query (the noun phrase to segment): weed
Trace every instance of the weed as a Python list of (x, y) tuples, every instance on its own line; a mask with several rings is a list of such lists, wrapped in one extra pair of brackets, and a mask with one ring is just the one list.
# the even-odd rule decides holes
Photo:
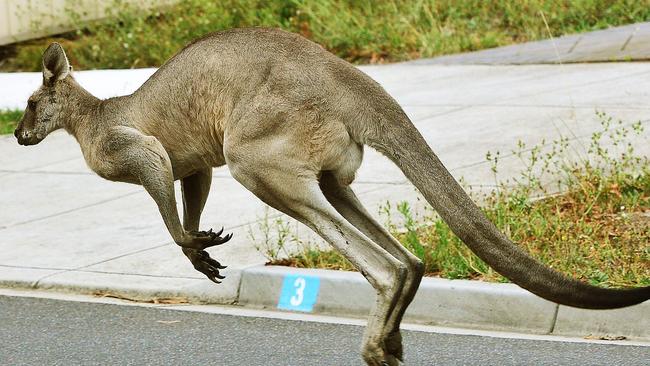
[(270, 261), (276, 261), (281, 258), (286, 257), (290, 254), (287, 250), (287, 246), (292, 236), (289, 223), (284, 220), (281, 216), (270, 216), (270, 209), (266, 207), (262, 218), (257, 221), (258, 230), (254, 230), (252, 226), (248, 226), (248, 237), (255, 244), (255, 248), (265, 256)]
[(288, 221), (285, 216), (277, 215), (270, 215), (268, 206), (261, 217), (254, 226), (249, 224), (248, 231), (249, 239), (253, 242), (256, 249), (265, 256), (269, 263), (280, 265), (309, 268), (326, 268), (331, 269), (354, 270), (353, 265), (337, 252), (330, 250), (323, 251), (324, 243), (316, 242), (298, 234), (298, 223)]

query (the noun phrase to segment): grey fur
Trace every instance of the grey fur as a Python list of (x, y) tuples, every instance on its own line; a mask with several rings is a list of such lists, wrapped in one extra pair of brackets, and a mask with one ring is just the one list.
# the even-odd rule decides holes
[[(227, 164), (234, 178), (265, 202), (305, 223), (347, 257), (377, 290), (377, 300), (363, 337), (362, 356), (369, 365), (397, 365), (403, 356), (399, 324), (420, 283), (423, 272), (422, 263), (407, 251), (367, 213), (349, 186), (362, 159), (364, 144), (375, 148), (395, 162), (470, 248), (498, 271), (528, 290), (558, 303), (587, 308), (615, 308), (642, 302), (650, 297), (650, 287), (628, 290), (602, 289), (575, 281), (536, 262), (495, 228), (456, 183), (397, 104), (377, 83), (348, 63), (325, 51), (322, 47), (299, 36), (275, 29), (251, 28), (214, 33), (191, 43), (160, 68), (143, 86), (130, 96), (100, 100), (86, 92), (70, 75), (70, 67), (62, 48), (54, 43), (43, 53), (44, 83), (30, 98), (29, 106), (15, 133), (21, 145), (37, 144), (51, 131), (63, 127), (78, 140), (88, 166), (105, 179), (143, 185), (157, 204), (169, 232), (196, 268), (218, 283), (220, 265), (203, 249), (227, 241), (230, 236), (198, 231), (200, 215), (210, 187), (211, 168)], [(176, 210), (173, 180), (182, 179), (184, 211), (183, 225)]]

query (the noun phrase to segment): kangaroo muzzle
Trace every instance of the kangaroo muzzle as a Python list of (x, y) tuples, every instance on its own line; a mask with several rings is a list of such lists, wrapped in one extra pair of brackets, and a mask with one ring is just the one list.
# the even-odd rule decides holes
[(43, 139), (39, 139), (35, 134), (28, 131), (23, 130), (23, 129), (18, 128), (14, 131), (14, 135), (17, 139), (17, 142), (21, 145), (25, 146), (34, 145), (40, 142)]

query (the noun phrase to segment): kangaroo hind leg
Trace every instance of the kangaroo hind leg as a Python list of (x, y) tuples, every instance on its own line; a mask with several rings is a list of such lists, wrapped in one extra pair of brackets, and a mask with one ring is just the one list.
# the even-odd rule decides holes
[(386, 335), (385, 344), (387, 352), (398, 359), (403, 361), (403, 351), (399, 326), (406, 309), (413, 299), (421, 281), (424, 270), (422, 261), (410, 252), (400, 243), (380, 224), (370, 215), (358, 199), (352, 189), (344, 183), (333, 172), (324, 172), (320, 181), (320, 186), (326, 198), (343, 217), (381, 247), (406, 266), (407, 270), (404, 284), (396, 302), (391, 310), (384, 334)]
[(399, 360), (384, 351), (386, 347), (383, 343), (386, 336), (384, 332), (406, 276), (406, 267), (398, 260), (344, 218), (327, 200), (320, 189), (316, 176), (306, 176), (291, 169), (291, 162), (285, 161), (283, 165), (270, 166), (260, 161), (264, 169), (249, 161), (245, 167), (240, 164), (231, 167), (237, 180), (266, 203), (306, 224), (346, 257), (368, 280), (377, 292), (377, 299), (368, 321), (368, 325), (365, 331), (362, 349), (363, 359), (370, 365), (397, 365)]

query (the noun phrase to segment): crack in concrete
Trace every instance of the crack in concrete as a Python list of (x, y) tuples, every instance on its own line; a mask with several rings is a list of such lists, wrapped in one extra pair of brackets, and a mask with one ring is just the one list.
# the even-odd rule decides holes
[[(449, 169), (451, 172), (477, 166), (488, 164), (490, 162), (484, 161), (481, 161), (472, 163), (455, 167)], [(566, 140), (569, 142), (576, 142), (579, 140), (583, 140), (591, 138), (591, 133), (588, 134), (580, 135), (573, 138)], [(644, 125), (648, 124), (650, 122), (650, 119), (645, 120), (641, 120), (633, 122), (621, 124), (625, 127), (630, 127), (638, 122)], [(516, 155), (515, 153), (508, 153), (499, 156), (499, 159), (510, 158)], [(540, 144), (539, 146), (544, 147), (552, 146), (553, 142), (549, 142), (544, 144)], [(528, 152), (532, 151), (535, 147), (527, 149), (521, 150), (521, 152)]]
[(567, 52), (567, 54), (568, 54), (572, 53), (578, 44), (579, 44), (583, 37), (581, 36), (580, 35)]
[(70, 269), (62, 268), (49, 267), (31, 266), (22, 266), (16, 265), (0, 264), (0, 267), (13, 268), (24, 269), (28, 269), (47, 270), (68, 270)]
[(39, 174), (46, 175), (50, 174), (55, 175), (94, 175), (94, 173), (90, 172), (83, 172), (49, 171), (40, 171), (30, 170), (26, 171), (6, 169), (0, 169), (1, 174), (2, 173), (7, 173), (34, 174)]
[(637, 77), (641, 75), (645, 75), (650, 74), (650, 71), (642, 71), (640, 72), (635, 72), (627, 74), (614, 77), (604, 78), (599, 80), (595, 80), (590, 82), (582, 83), (578, 85), (568, 86), (564, 88), (560, 88), (556, 87), (538, 91), (528, 94), (523, 94), (508, 98), (504, 98), (501, 102), (497, 102), (497, 106), (501, 106), (503, 104), (502, 101), (510, 101), (525, 98), (540, 96), (545, 94), (552, 93), (558, 94), (564, 92), (566, 92), (580, 88), (599, 84), (611, 81), (625, 79), (633, 77)]
[(640, 24), (639, 26), (638, 24), (633, 30), (632, 32), (626, 40), (620, 50), (620, 51), (624, 51), (625, 49), (633, 38), (634, 38), (636, 34), (641, 28)]
[[(157, 278), (174, 279), (182, 279), (201, 280), (205, 278), (197, 276), (196, 277), (190, 276), (171, 276), (150, 274), (136, 273), (128, 273), (112, 271), (90, 270), (85, 270), (71, 270), (64, 272), (67, 273), (71, 272), (90, 273), (102, 274), (117, 275), (123, 275), (143, 277)], [(41, 281), (42, 279), (38, 280)]]
[(18, 226), (43, 220), (64, 215), (69, 213), (79, 211), (91, 207), (97, 206), (106, 203), (118, 200), (142, 192), (141, 189), (137, 191), (133, 191), (122, 195), (116, 196), (106, 199), (88, 204), (70, 209), (51, 214), (44, 216), (35, 218), (12, 224), (5, 226), (0, 226), (0, 230), (11, 228)]

